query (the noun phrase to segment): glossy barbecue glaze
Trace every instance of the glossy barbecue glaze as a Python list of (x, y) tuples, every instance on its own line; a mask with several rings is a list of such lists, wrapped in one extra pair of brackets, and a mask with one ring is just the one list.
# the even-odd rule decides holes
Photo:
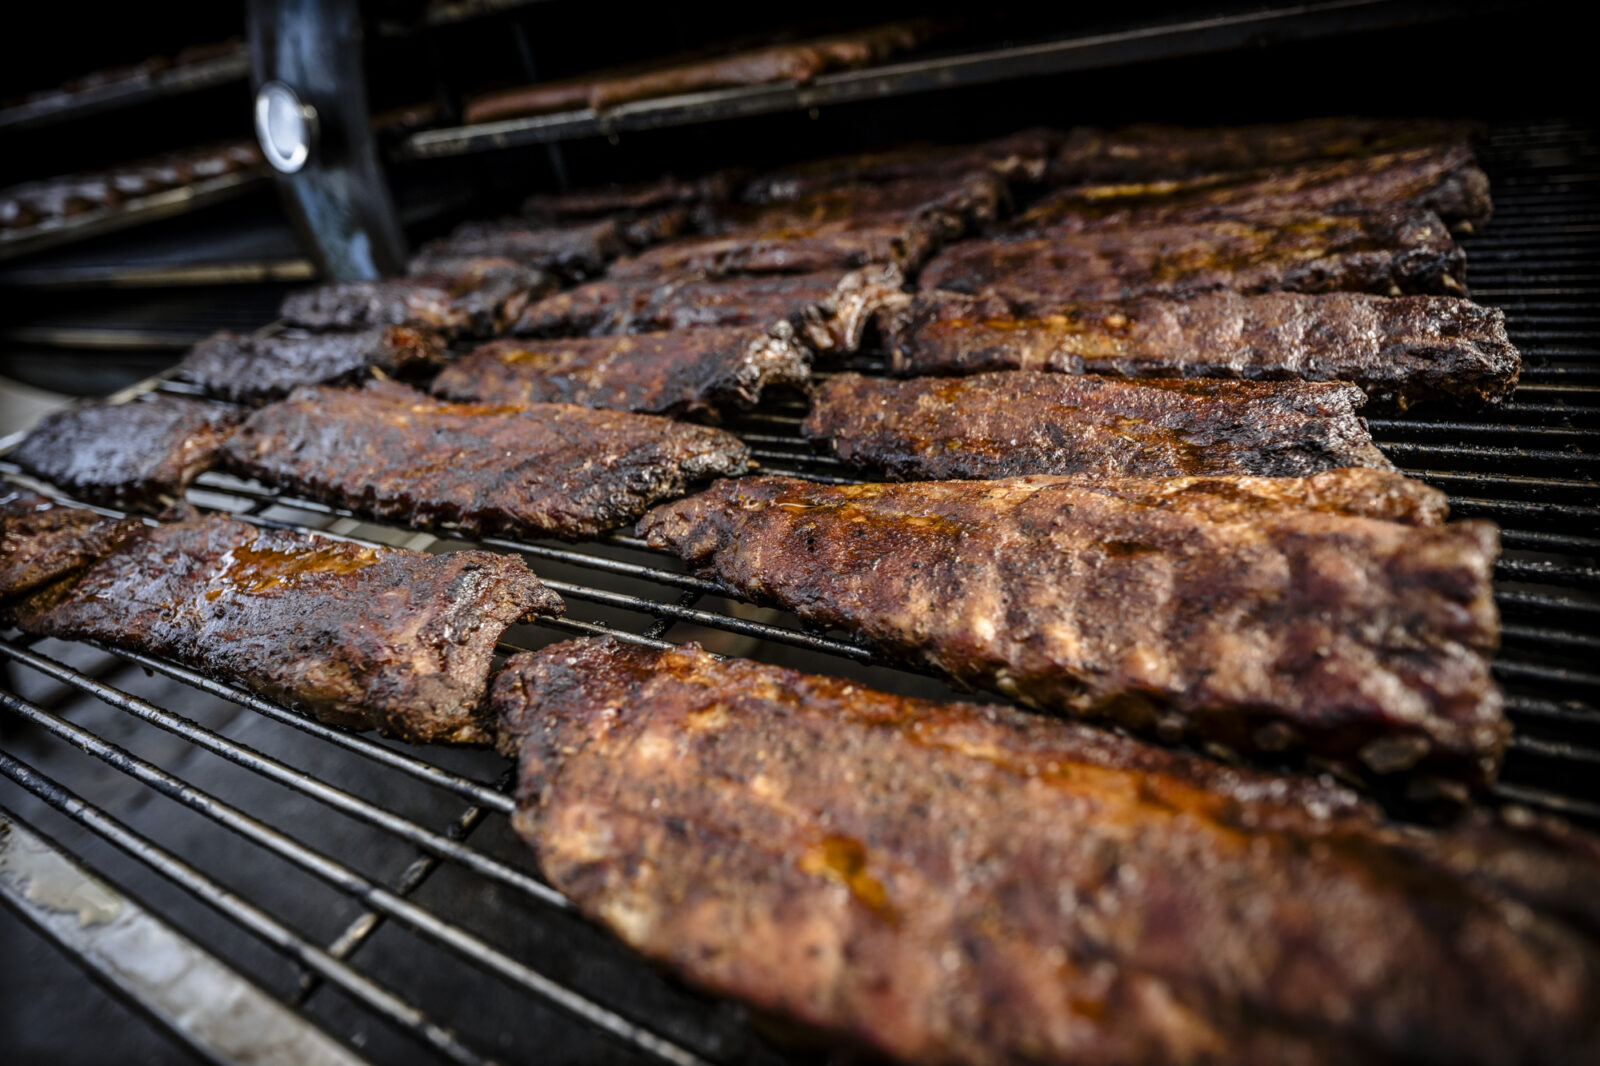
[(661, 418), (558, 404), (456, 404), (438, 400), (396, 383), (372, 381), (359, 390), (319, 387), (298, 389), (286, 400), (255, 412), (225, 452), (231, 468), (268, 484), (390, 520), (420, 526), (456, 521), (465, 531), (574, 539), (591, 537), (635, 519), (654, 503), (683, 494), (695, 480), (744, 472), (748, 462), (746, 447), (729, 433)]
[(942, 291), (924, 292), (879, 318), (894, 374), (957, 374), (988, 370), (1021, 369), (1142, 378), (1203, 377), (1268, 380), (1349, 381), (1361, 387), (1373, 401), (1402, 408), (1433, 399), (1472, 405), (1504, 401), (1515, 386), (1522, 359), (1506, 336), (1503, 312), (1451, 296), (1382, 297), (1355, 293), (1266, 293), (1248, 296), (1221, 289), (1178, 299), (1155, 297), (1097, 302), (1073, 302), (1040, 298), (1017, 303), (995, 296), (972, 296)]
[(1392, 469), (1354, 412), (1365, 400), (1360, 390), (1345, 384), (1268, 383), (1162, 380), (1135, 383), (1111, 378), (1008, 370), (962, 378), (918, 378), (896, 381), (840, 373), (819, 388), (801, 432), (811, 440), (825, 444), (849, 466), (884, 469), (893, 480), (987, 479), (1029, 474), (1250, 474), (1279, 477), (1309, 475), (1336, 468), (1361, 466)]
[(278, 333), (262, 336), (220, 332), (194, 346), (179, 367), (179, 376), (202, 387), (208, 395), (235, 402), (253, 403), (280, 398), (299, 385), (330, 384), (357, 379), (371, 366), (390, 374), (402, 375), (443, 365), (443, 340), (433, 332), (394, 325), (349, 333)]
[(1027, 478), (830, 486), (778, 476), (722, 481), (698, 496), (655, 509), (640, 524), (640, 533), (738, 594), (787, 608), (811, 624), (845, 629), (870, 648), (940, 669), (961, 682), (995, 689), (1038, 708), (1107, 720), (1169, 738), (1200, 737), (1265, 757), (1293, 748), (1378, 774), (1409, 771), (1481, 780), (1494, 775), (1508, 730), (1488, 664), (1499, 637), (1490, 577), (1498, 549), (1496, 529), (1486, 521), (1443, 524), (1444, 494), (1393, 473), (1352, 468), (1302, 478)]
[(753, 408), (766, 388), (775, 386), (804, 387), (810, 380), (810, 352), (784, 324), (766, 330), (747, 327), (711, 327), (597, 338), (491, 341), (445, 369), (434, 381), (432, 391), (443, 398), (501, 403), (572, 403), (589, 407), (678, 416), (715, 416), (724, 408)]
[(1549, 822), (1510, 828), (1484, 817), (1443, 833), (1391, 827), (1348, 792), (1308, 780), (1253, 774), (1095, 730), (1006, 709), (900, 698), (851, 683), (740, 660), (718, 661), (691, 646), (664, 651), (583, 639), (514, 657), (493, 688), (507, 749), (521, 753), (516, 829), (535, 849), (548, 880), (629, 944), (693, 983), (914, 1063), (987, 1064), (1058, 1062), (1125, 1064), (1585, 1063), (1600, 1055), (1600, 913), (1589, 890), (1600, 872), (1594, 841)]
[(84, 508), (59, 505), (33, 491), (0, 480), (0, 600), (23, 594), (77, 571), (100, 558), (144, 526), (138, 519), (111, 519)]

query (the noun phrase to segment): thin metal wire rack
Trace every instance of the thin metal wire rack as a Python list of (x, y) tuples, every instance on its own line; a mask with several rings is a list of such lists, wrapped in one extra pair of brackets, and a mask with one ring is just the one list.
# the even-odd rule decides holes
[[(270, 815), (180, 775), (190, 760), (151, 760), (43, 699), (0, 689), (0, 706), (56, 743), (29, 762), (14, 750), (0, 751), (0, 773), (29, 796), (136, 860), (295, 965), (276, 997), (310, 1019), (330, 990), (433, 1057), (462, 1064), (531, 1058), (528, 1047), (495, 1035), (509, 1004), (542, 1002), (612, 1042), (615, 1052), (663, 1062), (782, 1061), (791, 1052), (759, 1037), (736, 1009), (699, 999), (635, 963), (536, 876), (534, 859), (509, 840), (510, 779), (504, 763), (485, 755), (464, 771), (457, 752), (408, 747), (327, 726), (186, 666), (96, 645), (116, 669), (133, 666), (254, 714), (276, 747), (286, 735), (305, 740), (294, 760), (130, 692), (132, 684), (68, 661), (72, 647), (18, 637), (0, 641), (0, 660), (74, 699), (86, 698), (272, 785), (331, 820), (333, 847), (317, 847)], [(1483, 154), (1495, 184), (1497, 217), (1484, 235), (1466, 238), (1474, 295), (1503, 307), (1526, 364), (1515, 400), (1483, 416), (1454, 412), (1376, 416), (1368, 420), (1381, 447), (1405, 470), (1446, 490), (1456, 514), (1500, 521), (1506, 553), (1495, 573), (1504, 647), (1494, 666), (1516, 728), (1504, 775), (1490, 797), (1600, 823), (1600, 568), (1600, 485), (1589, 440), (1600, 414), (1600, 152), (1590, 130), (1555, 122), (1499, 128)], [(655, 647), (697, 636), (714, 649), (830, 672), (870, 671), (875, 684), (932, 684), (836, 636), (808, 631), (780, 612), (750, 608), (624, 533), (582, 546), (384, 527), (345, 510), (210, 473), (191, 490), (192, 503), (252, 521), (427, 549), (472, 545), (522, 554), (568, 603), (571, 615), (514, 631), (502, 651), (596, 632)], [(110, 804), (55, 780), (74, 750), (248, 843), (250, 854), (282, 861), (355, 906), (329, 936), (315, 936), (257, 901), (263, 895), (110, 813)], [(734, 423), (765, 470), (842, 483), (866, 479), (798, 437), (799, 407), (775, 404)], [(437, 989), (411, 990), (408, 971), (380, 948), (394, 927), (460, 967), (462, 985), (492, 1004), (478, 1029), (441, 1018)], [(392, 878), (376, 877), (343, 853), (344, 843), (370, 834), (401, 845), (408, 858)], [(168, 910), (180, 931), (194, 927), (192, 910)], [(572, 956), (537, 951), (538, 944), (561, 944)], [(367, 780), (382, 780), (384, 799), (373, 798)], [(869, 357), (852, 368), (877, 369)]]

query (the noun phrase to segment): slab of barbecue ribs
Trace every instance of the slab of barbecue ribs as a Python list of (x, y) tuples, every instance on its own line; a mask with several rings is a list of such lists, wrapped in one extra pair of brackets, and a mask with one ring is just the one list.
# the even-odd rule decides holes
[(1481, 815), (1442, 832), (1392, 826), (1348, 791), (1315, 781), (1247, 772), (1093, 729), (1001, 708), (903, 698), (847, 682), (741, 660), (720, 661), (691, 646), (662, 651), (584, 639), (513, 657), (492, 695), (521, 771), (513, 826), (534, 849), (548, 881), (634, 948), (693, 984), (909, 1063), (987, 1065), (1047, 1062), (1331, 1065), (1411, 1062), (1580, 1064), (1600, 1057), (1600, 913), (1591, 890), (1600, 870), (1596, 841), (1555, 822)]
[(1082, 233), (965, 241), (948, 246), (921, 271), (920, 288), (975, 293), (988, 289), (1015, 302), (1110, 300), (1149, 295), (1175, 295), (1219, 289), (1250, 293), (1270, 291), (1408, 293), (1464, 293), (1465, 256), (1437, 215), (1389, 213), (1370, 215), (1292, 215), (1152, 225)]
[(766, 388), (784, 386), (797, 390), (809, 384), (811, 352), (785, 324), (768, 329), (748, 327), (708, 327), (606, 337), (535, 340), (499, 340), (489, 342), (442, 371), (431, 386), (435, 395), (452, 400), (497, 403), (561, 403), (672, 416), (717, 417), (722, 410), (753, 408)]
[(157, 393), (119, 404), (92, 401), (73, 405), (44, 417), (6, 457), (25, 470), (86, 501), (119, 508), (159, 511), (179, 499), (193, 478), (216, 463), (221, 447), (243, 416), (237, 409), (203, 400)]
[(365, 546), (315, 535), (263, 529), (215, 515), (145, 529), (76, 577), (38, 593), (16, 609), (18, 623), (26, 632), (70, 639), (91, 639), (178, 661), (222, 680), (238, 684), (327, 722), (422, 742), (492, 743), (495, 730), (483, 704), (496, 643), (507, 626), (533, 613), (560, 614), (563, 604), (516, 557), (486, 552), (427, 553)]
[(1469, 405), (1500, 402), (1512, 393), (1520, 371), (1521, 357), (1506, 335), (1503, 312), (1456, 297), (1419, 295), (1393, 298), (1354, 293), (1266, 293), (1249, 296), (1223, 289), (1179, 298), (1158, 297), (1092, 302), (971, 296), (940, 290), (925, 292), (881, 315), (879, 321), (892, 372), (902, 375), (961, 374), (990, 370), (1021, 369), (1140, 378), (1203, 377), (1278, 380), (1348, 381), (1360, 386), (1372, 401), (1404, 409), (1422, 401), (1445, 401)]
[(510, 331), (519, 337), (594, 336), (679, 330), (692, 327), (735, 326), (766, 328), (783, 323), (819, 351), (847, 353), (857, 350), (874, 313), (903, 301), (903, 276), (893, 266), (859, 271), (705, 279), (692, 277), (667, 280), (597, 280), (539, 300), (525, 310)]
[[(74, 573), (97, 560), (143, 528), (143, 523), (134, 518), (112, 519), (85, 508), (60, 505), (33, 491), (9, 482), (0, 481), (0, 601), (21, 595)], [(9, 624), (5, 607), (0, 607), (0, 621)]]
[[(532, 223), (525, 219), (464, 222), (448, 236), (429, 242), (412, 260), (408, 270), (414, 277), (449, 272), (453, 263), (476, 258), (505, 258), (529, 268), (552, 271), (566, 277), (579, 279), (599, 274), (609, 262), (631, 249), (628, 224), (614, 217), (597, 220), (548, 224)], [(671, 213), (682, 223), (687, 220), (687, 212)]]
[(1404, 209), (1434, 212), (1448, 223), (1469, 228), (1486, 222), (1492, 213), (1488, 182), (1469, 146), (1458, 144), (1407, 149), (1401, 152), (1304, 163), (1295, 166), (1240, 172), (1222, 172), (1187, 178), (1156, 178), (1148, 181), (1069, 186), (1054, 191), (1006, 227), (1014, 232), (1066, 232), (1283, 212), (1331, 213)]
[(552, 276), (502, 257), (435, 262), (428, 267), (436, 273), (402, 279), (329, 283), (289, 295), (280, 307), (280, 316), (287, 324), (313, 330), (358, 330), (397, 325), (452, 335), (487, 336), (503, 333), (531, 301), (556, 287)]
[(1483, 135), (1478, 123), (1448, 120), (1336, 117), (1277, 123), (1211, 128), (1143, 124), (1114, 129), (1076, 127), (1068, 131), (1050, 168), (1052, 177), (1061, 182), (1126, 181), (1172, 178), (1397, 152), (1413, 148), (1467, 144)]
[(444, 364), (443, 339), (434, 332), (402, 326), (388, 326), (349, 332), (308, 334), (290, 331), (263, 336), (221, 331), (195, 345), (178, 368), (178, 377), (199, 385), (208, 395), (239, 403), (256, 403), (281, 398), (296, 386), (340, 383), (359, 379), (373, 367), (393, 376), (405, 376)]
[(561, 404), (459, 404), (441, 401), (394, 382), (372, 381), (360, 389), (305, 387), (251, 415), (224, 451), (229, 468), (269, 485), (374, 516), (421, 527), (454, 521), (466, 532), (585, 539), (630, 522), (655, 503), (681, 495), (697, 480), (742, 473), (748, 466), (748, 449), (731, 433), (663, 418)]
[(1488, 665), (1499, 638), (1490, 577), (1499, 545), (1495, 526), (1479, 520), (1444, 524), (1444, 494), (1394, 473), (1356, 467), (1300, 478), (1204, 477), (1056, 477), (830, 486), (777, 476), (718, 482), (706, 493), (655, 509), (640, 524), (640, 534), (743, 597), (788, 608), (809, 624), (845, 629), (862, 644), (1050, 711), (1109, 721), (1166, 738), (1195, 737), (1261, 757), (1293, 749), (1376, 775), (1418, 770), (1420, 780), (1484, 780), (1494, 775), (1509, 731)]
[(962, 378), (918, 378), (896, 381), (845, 373), (833, 376), (819, 387), (801, 431), (809, 440), (827, 445), (849, 467), (881, 470), (894, 480), (990, 479), (1032, 474), (1234, 475), (1305, 476), (1341, 467), (1393, 468), (1372, 442), (1364, 422), (1354, 412), (1366, 399), (1359, 389), (1343, 383), (1262, 383), (1174, 379), (1137, 382), (1094, 376), (1073, 376), (1030, 371), (1003, 371)]

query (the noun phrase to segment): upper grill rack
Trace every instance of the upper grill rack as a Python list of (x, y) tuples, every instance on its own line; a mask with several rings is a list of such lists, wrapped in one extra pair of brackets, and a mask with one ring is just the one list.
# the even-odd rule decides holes
[[(708, 1003), (650, 974), (596, 930), (573, 920), (566, 900), (540, 881), (504, 822), (512, 807), (504, 763), (487, 755), (407, 747), (328, 727), (186, 667), (133, 653), (8, 637), (0, 652), (26, 683), (0, 693), (0, 705), (41, 731), (30, 763), (8, 742), (0, 770), (41, 819), (52, 809), (87, 831), (82, 839), (110, 843), (295, 964), (279, 996), (321, 1025), (333, 1018), (383, 1019), (408, 1057), (423, 1049), (444, 1062), (484, 1063), (508, 1031), (507, 1010), (535, 1001), (550, 1004), (635, 1056), (674, 1063), (781, 1060), (785, 1055), (755, 1035), (736, 1010)], [(1553, 122), (1497, 129), (1483, 155), (1496, 189), (1497, 216), (1486, 234), (1467, 238), (1474, 295), (1503, 307), (1527, 368), (1514, 401), (1485, 415), (1424, 412), (1370, 419), (1375, 436), (1398, 465), (1449, 492), (1455, 514), (1489, 516), (1502, 524), (1506, 554), (1496, 573), (1505, 647), (1495, 667), (1517, 730), (1495, 800), (1519, 802), (1600, 823), (1600, 675), (1591, 664), (1600, 647), (1600, 486), (1586, 442), (1600, 416), (1600, 326), (1593, 308), (1600, 293), (1600, 148), (1588, 130)], [(932, 684), (831, 636), (801, 630), (790, 617), (726, 601), (719, 589), (624, 534), (579, 547), (484, 537), (481, 546), (522, 553), (568, 602), (572, 614), (513, 634), (505, 650), (589, 632), (650, 644), (699, 638), (715, 649), (831, 672), (860, 673), (882, 686), (926, 691)], [(380, 527), (334, 507), (277, 494), (219, 475), (206, 475), (191, 493), (192, 502), (255, 521), (425, 548), (464, 543), (458, 535)], [(119, 792), (80, 764), (102, 765), (204, 819), (252, 860), (243, 871), (206, 863), (207, 853), (107, 813)], [(766, 470), (841, 482), (861, 479), (797, 437), (798, 409), (773, 406), (735, 424)], [(247, 804), (252, 791), (197, 786), (198, 752), (274, 785), (330, 829), (316, 842), (308, 821), (289, 832), (274, 806)], [(267, 879), (250, 872), (279, 865), (315, 878), (319, 900), (349, 901), (328, 936), (313, 935), (295, 907), (272, 897)], [(490, 1005), (464, 1022), (442, 983), (419, 988), (393, 946), (400, 936)], [(142, 669), (191, 689), (181, 715), (137, 694)], [(349, 856), (369, 837), (397, 847), (402, 860), (380, 877)], [(254, 712), (249, 742), (216, 720), (224, 704)], [(149, 735), (176, 737), (165, 761), (147, 756)], [(178, 904), (166, 911), (181, 928), (197, 927), (196, 909)], [(107, 725), (76, 709), (94, 703), (116, 712)], [(540, 1014), (522, 1030), (548, 1050)], [(349, 1013), (319, 1012), (332, 993)], [(55, 779), (76, 774), (77, 791)]]

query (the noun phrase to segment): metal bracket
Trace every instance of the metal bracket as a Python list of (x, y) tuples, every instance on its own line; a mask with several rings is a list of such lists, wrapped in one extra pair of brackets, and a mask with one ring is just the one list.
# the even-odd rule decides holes
[(364, 78), (364, 37), (358, 4), (353, 0), (250, 0), (248, 10), (258, 135), (296, 227), (325, 276), (335, 280), (369, 280), (402, 272), (406, 256), (404, 237), (376, 151)]

